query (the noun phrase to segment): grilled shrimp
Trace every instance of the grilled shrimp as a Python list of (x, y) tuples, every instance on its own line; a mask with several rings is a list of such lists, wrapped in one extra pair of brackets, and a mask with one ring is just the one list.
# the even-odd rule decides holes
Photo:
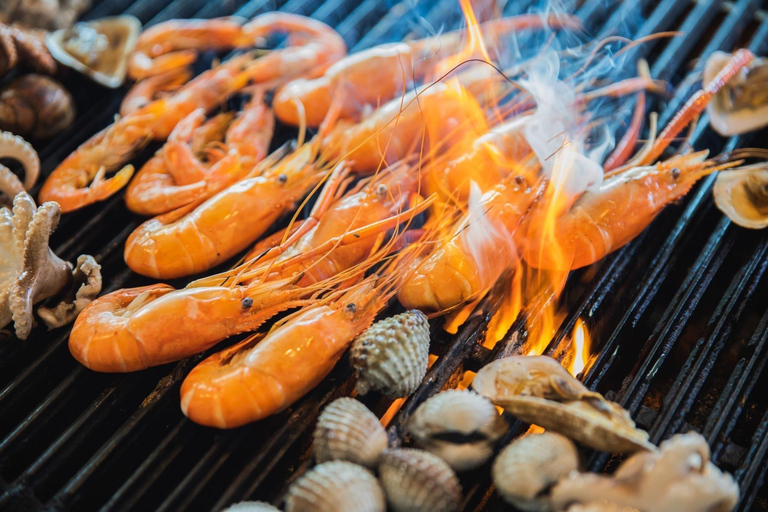
[(120, 110), (120, 115), (125, 116), (134, 113), (153, 101), (159, 98), (162, 94), (177, 90), (191, 79), (191, 73), (186, 69), (173, 69), (151, 77), (141, 81), (133, 86), (128, 92), (121, 103)]
[[(356, 119), (366, 107), (376, 107), (387, 102), (404, 91), (410, 90), (415, 82), (423, 82), (434, 74), (436, 64), (442, 59), (457, 52), (462, 45), (462, 32), (450, 32), (437, 37), (432, 37), (406, 43), (383, 44), (346, 57), (330, 67), (323, 76), (311, 80), (301, 79), (288, 83), (275, 94), (273, 106), (279, 119), (288, 124), (299, 125), (303, 118), (308, 126), (317, 127), (323, 122), (335, 99), (341, 117)], [(523, 15), (496, 20), (482, 24), (482, 32), (489, 42), (503, 34), (527, 28), (538, 28), (545, 25), (551, 29), (578, 26), (578, 20), (569, 17), (553, 16)]]
[(249, 246), (260, 236), (282, 215), (287, 212), (323, 178), (325, 171), (313, 163), (315, 154), (311, 143), (307, 143), (275, 165), (276, 158), (267, 158), (253, 170), (251, 176), (223, 190), (200, 204), (195, 203), (146, 221), (131, 234), (126, 242), (124, 257), (129, 267), (138, 273), (158, 279), (167, 279), (199, 273), (221, 263)]
[(370, 326), (375, 316), (386, 306), (392, 292), (388, 287), (379, 283), (380, 278), (372, 275), (336, 299), (302, 309), (261, 339), (247, 339), (204, 360), (193, 369), (185, 379), (181, 388), (181, 407), (184, 414), (196, 423), (221, 428), (232, 428), (267, 417), (291, 405), (319, 383), (330, 372), (356, 336)]
[(270, 110), (262, 103), (262, 94), (255, 94), (226, 132), (225, 144), (215, 152), (223, 155), (209, 165), (199, 159), (193, 145), (195, 135), (201, 128), (206, 115), (202, 109), (194, 111), (177, 125), (165, 146), (142, 167), (128, 187), (125, 198), (128, 208), (135, 213), (146, 215), (158, 215), (209, 197), (244, 177), (267, 153), (273, 131), (274, 119)]
[(69, 349), (77, 361), (93, 370), (103, 372), (130, 372), (178, 360), (204, 351), (229, 336), (256, 329), (265, 321), (278, 312), (302, 304), (297, 300), (307, 291), (296, 286), (293, 278), (246, 286), (198, 286), (194, 284), (179, 290), (163, 284), (115, 291), (97, 299), (84, 309), (77, 318), (69, 338)]

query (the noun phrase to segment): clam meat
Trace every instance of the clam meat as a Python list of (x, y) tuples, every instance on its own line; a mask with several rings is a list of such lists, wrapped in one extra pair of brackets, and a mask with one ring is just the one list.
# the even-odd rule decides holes
[(557, 361), (547, 356), (512, 356), (495, 361), (482, 368), (475, 377), (472, 386), (476, 391), (521, 420), (559, 433), (595, 449), (612, 452), (632, 452), (645, 449), (651, 451), (655, 447), (648, 442), (648, 433), (636, 428), (627, 411), (596, 392), (591, 391), (573, 376)]

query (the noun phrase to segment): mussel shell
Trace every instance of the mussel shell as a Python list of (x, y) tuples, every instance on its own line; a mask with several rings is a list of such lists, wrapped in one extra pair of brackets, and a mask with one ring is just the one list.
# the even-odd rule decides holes
[[(768, 187), (768, 168), (762, 165), (758, 167), (751, 166), (747, 168), (733, 171), (727, 170), (719, 173), (713, 190), (714, 199), (717, 206), (731, 221), (740, 226), (751, 229), (762, 229), (768, 226), (768, 197), (758, 197), (757, 200), (766, 199), (766, 204), (760, 205), (755, 203), (755, 197), (751, 197), (746, 186), (750, 180), (755, 180), (763, 187)], [(768, 194), (768, 190), (763, 190), (762, 194)]]
[(552, 431), (557, 432), (585, 445), (598, 450), (620, 453), (656, 449), (649, 441), (647, 432), (617, 424), (582, 402), (561, 403), (546, 399), (530, 396), (515, 396), (493, 401), (498, 405), (522, 421), (535, 424)]
[(461, 471), (474, 468), (484, 463), (492, 454), (495, 443), (506, 431), (508, 427), (494, 406), (487, 398), (468, 390), (448, 390), (431, 397), (417, 408), (408, 423), (408, 429), (413, 436), (418, 446), (438, 455), (456, 470)]
[(344, 460), (372, 468), (376, 468), (381, 453), (387, 448), (388, 438), (385, 430), (375, 415), (360, 402), (351, 398), (340, 398), (328, 405), (319, 416), (314, 434), (314, 445), (315, 455), (318, 462), (323, 462), (331, 460)]
[[(730, 112), (724, 105), (720, 95), (727, 94), (727, 84), (712, 100), (707, 107), (710, 123), (715, 131), (724, 136), (730, 136), (749, 132), (768, 125), (768, 104), (755, 109), (745, 108)], [(703, 75), (703, 83), (710, 83), (728, 62), (731, 58), (731, 54), (717, 51), (712, 54), (706, 63)]]
[(316, 466), (290, 486), (286, 499), (286, 512), (385, 512), (386, 506), (383, 491), (375, 476), (362, 466), (342, 461), (331, 461)]
[(450, 512), (458, 510), (461, 501), (462, 491), (457, 477), (448, 464), (438, 457), (426, 451), (414, 449), (392, 449), (386, 451), (382, 457), (379, 469), (380, 480), (385, 491), (389, 505), (396, 512)]

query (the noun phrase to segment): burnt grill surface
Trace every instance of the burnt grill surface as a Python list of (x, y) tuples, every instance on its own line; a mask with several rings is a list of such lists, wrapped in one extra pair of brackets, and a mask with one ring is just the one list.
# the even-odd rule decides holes
[[(590, 268), (571, 275), (565, 297), (569, 313), (547, 351), (553, 355), (563, 354), (576, 319), (586, 320), (598, 353), (584, 379), (588, 386), (625, 405), (655, 443), (691, 428), (702, 433), (711, 444), (714, 462), (736, 476), (743, 494), (738, 510), (768, 510), (768, 493), (764, 485), (768, 445), (768, 375), (768, 284), (766, 278), (768, 239), (765, 232), (749, 232), (731, 224), (712, 206), (712, 176), (698, 185), (681, 204), (669, 207), (637, 240)], [(78, 365), (67, 350), (68, 327), (48, 332), (38, 327), (28, 341), (4, 340), (0, 344), (0, 510), (218, 510), (242, 498), (279, 502), (288, 483), (310, 465), (311, 434), (316, 416), (325, 403), (352, 390), (349, 367), (344, 360), (322, 384), (289, 410), (260, 422), (228, 432), (196, 426), (184, 418), (178, 406), (180, 381), (201, 357), (128, 375), (99, 375)], [(652, 100), (651, 108), (661, 113), (661, 126), (695, 91), (704, 60), (714, 51), (746, 46), (758, 53), (766, 53), (768, 25), (761, 0), (721, 2), (667, 0), (589, 1), (565, 3), (598, 38), (615, 33), (634, 38), (665, 30), (681, 30), (682, 36), (636, 48), (635, 57), (647, 57), (654, 77), (670, 81), (674, 87), (669, 98)], [(410, 36), (413, 26), (402, 20), (413, 4), (371, 0), (210, 1), (206, 0), (96, 0), (86, 20), (124, 12), (137, 16), (146, 26), (177, 17), (251, 16), (274, 9), (314, 16), (337, 28), (352, 51)], [(121, 259), (124, 241), (141, 220), (126, 212), (121, 195), (63, 218), (52, 243), (58, 255), (70, 260), (82, 253), (94, 254), (103, 266), (105, 292), (150, 282), (130, 272)], [(531, 306), (492, 351), (479, 346), (491, 315), (475, 315), (452, 337), (433, 325), (433, 351), (440, 356), (415, 394), (407, 400), (388, 428), (393, 439), (404, 432), (403, 425), (418, 403), (495, 358), (519, 352), (527, 337), (524, 318), (538, 314)], [(108, 92), (72, 74), (66, 80), (77, 100), (80, 114), (70, 130), (39, 148), (45, 174), (92, 134), (109, 124), (124, 92)], [(493, 491), (487, 467), (461, 477), (465, 492), (464, 510), (508, 509)], [(695, 147), (715, 152), (761, 143), (765, 133), (723, 139), (712, 133), (703, 117), (692, 138)], [(455, 0), (418, 4), (424, 19), (434, 27), (455, 28), (462, 20)], [(590, 470), (602, 471), (618, 463), (603, 453), (584, 452)], [(391, 403), (380, 396), (366, 396), (364, 402), (381, 415)], [(504, 14), (526, 12), (531, 1), (508, 1)], [(513, 421), (507, 441), (528, 427)]]

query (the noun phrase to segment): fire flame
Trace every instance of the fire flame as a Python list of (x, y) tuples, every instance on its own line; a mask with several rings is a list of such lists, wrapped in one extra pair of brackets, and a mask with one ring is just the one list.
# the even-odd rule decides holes
[(569, 372), (575, 376), (581, 373), (586, 369), (590, 359), (590, 336), (585, 324), (581, 319), (578, 319), (575, 325), (571, 347), (572, 358), (568, 368)]

